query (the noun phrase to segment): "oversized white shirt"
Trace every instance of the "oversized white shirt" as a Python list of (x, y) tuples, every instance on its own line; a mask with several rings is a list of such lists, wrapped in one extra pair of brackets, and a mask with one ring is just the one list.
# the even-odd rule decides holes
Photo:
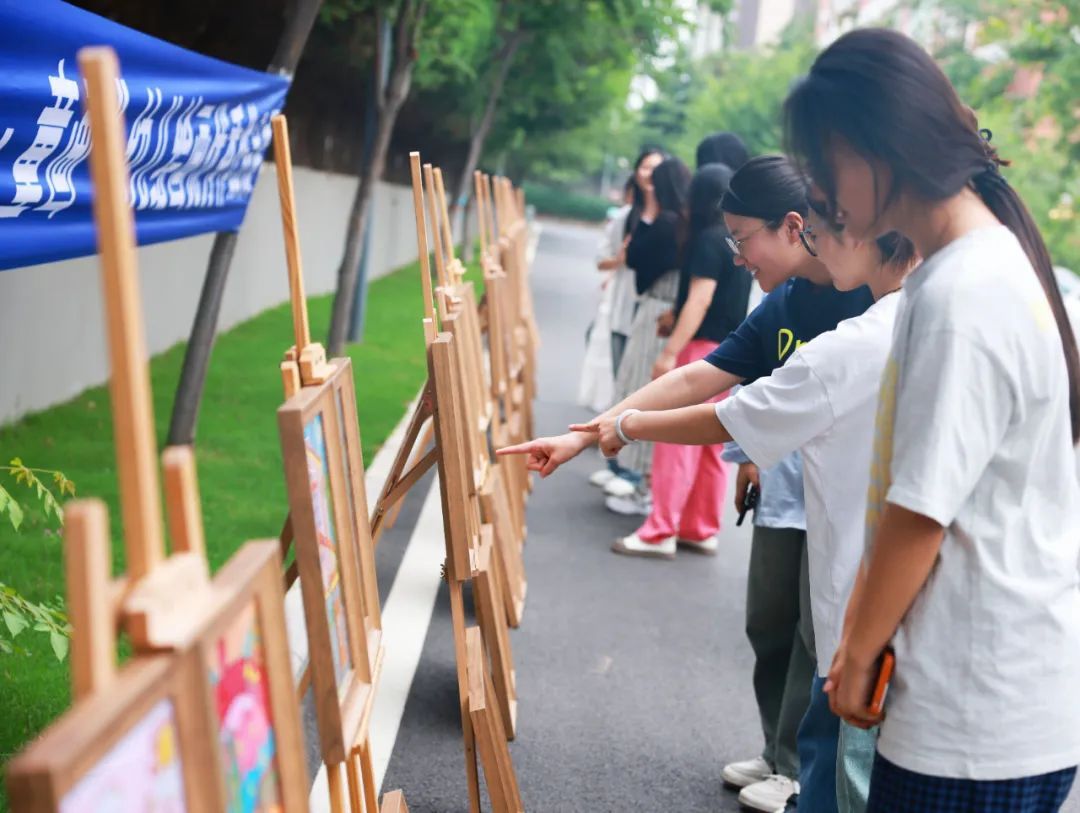
[(1080, 498), (1070, 426), (1068, 378), (1059, 335), (1045, 295), (1019, 242), (1004, 226), (976, 230), (940, 250), (909, 277), (882, 388), (868, 518), (869, 541), (885, 501), (931, 518), (947, 529), (936, 564), (893, 638), (897, 665), (877, 748), (885, 758), (910, 771), (956, 778), (995, 780), (1042, 774), (1080, 764)]
[(894, 320), (902, 293), (888, 294), (861, 315), (840, 322), (836, 328), (818, 336), (795, 352), (782, 367), (715, 405), (717, 417), (754, 463), (761, 467), (773, 466), (794, 450), (802, 450), (811, 601), (819, 674), (825, 677), (839, 642), (845, 610), (864, 549), (866, 504), (875, 413), (881, 377), (889, 353)]

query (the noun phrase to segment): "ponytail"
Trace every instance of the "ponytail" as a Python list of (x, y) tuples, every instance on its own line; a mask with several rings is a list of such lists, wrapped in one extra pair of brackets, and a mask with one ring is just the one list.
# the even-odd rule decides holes
[(1025, 205), (998, 171), (1005, 164), (990, 145), (990, 131), (979, 131), (975, 112), (963, 104), (945, 74), (924, 49), (903, 34), (886, 29), (858, 29), (844, 34), (818, 55), (808, 75), (793, 88), (784, 104), (786, 144), (826, 195), (831, 212), (836, 208), (836, 182), (828, 154), (837, 137), (844, 140), (858, 155), (889, 167), (892, 185), (885, 190), (884, 207), (905, 190), (918, 199), (931, 202), (945, 200), (972, 186), (999, 221), (1014, 233), (1035, 269), (1057, 323), (1069, 375), (1072, 436), (1075, 444), (1080, 438), (1080, 356), (1045, 244)]
[(986, 168), (972, 177), (972, 183), (979, 196), (1000, 222), (1014, 234), (1027, 255), (1046, 294), (1060, 335), (1068, 372), (1072, 437), (1075, 445), (1080, 438), (1080, 353), (1056, 278), (1049, 252), (1035, 223), (1023, 201), (1000, 173), (996, 155), (989, 149), (990, 160)]

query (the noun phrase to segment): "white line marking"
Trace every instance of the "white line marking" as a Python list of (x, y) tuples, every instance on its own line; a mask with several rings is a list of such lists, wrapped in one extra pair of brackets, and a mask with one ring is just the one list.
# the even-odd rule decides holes
[(377, 789), (381, 788), (400, 726), (406, 702), (422, 652), (440, 584), (440, 564), (445, 560), (445, 550), (440, 489), (436, 478), (425, 500), (410, 540), (383, 609), (383, 640), (387, 641), (381, 677), (373, 708), (370, 729), (372, 756)]
[[(385, 650), (382, 671), (372, 712), (370, 736), (377, 794), (381, 789), (433, 612), (440, 581), (440, 565), (445, 558), (440, 489), (436, 477), (424, 502), (382, 611), (383, 635)], [(377, 499), (408, 425), (418, 397), (406, 409), (405, 415), (380, 449), (365, 473), (365, 486), (369, 500)], [(286, 597), (288, 629), (294, 669), (301, 672), (307, 657), (307, 644), (298, 581)], [(308, 796), (311, 813), (330, 813), (326, 766), (321, 764)]]

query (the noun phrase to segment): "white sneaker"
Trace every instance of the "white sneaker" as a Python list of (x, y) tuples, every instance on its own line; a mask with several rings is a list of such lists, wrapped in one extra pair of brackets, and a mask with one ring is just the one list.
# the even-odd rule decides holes
[(680, 538), (677, 541), (678, 546), (686, 550), (692, 551), (701, 555), (716, 556), (718, 551), (719, 542), (718, 535), (714, 535), (704, 540), (698, 541), (687, 540)]
[(604, 468), (593, 473), (587, 480), (591, 485), (602, 488), (608, 484), (612, 480), (616, 477), (615, 473), (608, 468)]
[(605, 493), (610, 496), (617, 497), (627, 497), (634, 493), (637, 489), (636, 485), (621, 477), (617, 476), (613, 476), (603, 487)]
[(730, 785), (741, 788), (763, 781), (773, 774), (773, 769), (766, 760), (760, 756), (750, 760), (736, 762), (725, 765), (722, 771), (722, 778), (724, 782)]
[(781, 775), (773, 774), (762, 781), (743, 788), (739, 795), (739, 802), (746, 807), (768, 813), (784, 813), (791, 797), (799, 793), (799, 786), (798, 782)]
[(612, 512), (623, 515), (632, 516), (648, 516), (652, 510), (652, 501), (651, 496), (641, 494), (636, 491), (627, 496), (610, 496), (605, 499), (605, 506)]
[(616, 540), (612, 547), (613, 552), (625, 555), (633, 556), (674, 559), (676, 555), (676, 542), (674, 536), (654, 543), (643, 541), (636, 533)]

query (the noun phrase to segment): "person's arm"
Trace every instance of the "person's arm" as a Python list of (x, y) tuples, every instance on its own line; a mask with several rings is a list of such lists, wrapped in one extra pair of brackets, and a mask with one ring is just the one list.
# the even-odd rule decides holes
[(703, 277), (695, 277), (691, 279), (687, 298), (669, 338), (653, 367), (653, 378), (658, 378), (675, 367), (677, 357), (692, 339), (700, 327), (710, 306), (717, 287), (717, 280)]
[(713, 404), (707, 403), (671, 410), (632, 413), (625, 416), (622, 422), (623, 434), (634, 440), (690, 445), (710, 445), (724, 443), (732, 439), (731, 435), (718, 419)]
[(835, 712), (853, 725), (865, 728), (876, 724), (881, 719), (868, 714), (866, 707), (872, 689), (877, 661), (928, 578), (935, 563), (944, 538), (944, 527), (934, 520), (896, 505), (887, 503), (877, 530), (868, 566), (850, 616), (851, 626), (845, 638), (840, 661), (831, 674), (830, 700)]
[(606, 436), (612, 435), (614, 421), (625, 409), (656, 410), (673, 409), (701, 403), (755, 375), (767, 365), (763, 355), (762, 324), (771, 324), (773, 319), (770, 309), (773, 299), (771, 293), (714, 352), (715, 362), (700, 360), (676, 369), (651, 382), (599, 415), (589, 424), (572, 424), (567, 434), (551, 437), (545, 437), (497, 450), (498, 455), (527, 454), (527, 467), (545, 477), (554, 472), (558, 467), (598, 441), (599, 433), (587, 428), (597, 422)]
[(703, 402), (741, 382), (741, 377), (720, 369), (706, 361), (700, 360), (679, 368), (651, 382), (594, 419), (591, 424), (572, 424), (568, 433), (558, 436), (544, 437), (496, 450), (496, 455), (528, 454), (526, 466), (546, 478), (559, 467), (598, 441), (598, 432), (588, 428), (594, 423), (613, 426), (614, 421), (625, 409), (634, 408), (644, 410), (669, 410)]
[[(852, 724), (866, 727), (877, 722), (865, 707), (876, 662), (929, 577), (944, 540), (945, 530), (971, 495), (1009, 429), (1017, 398), (1010, 372), (1000, 366), (982, 341), (971, 338), (951, 325), (931, 330), (913, 322), (912, 332), (920, 341), (906, 344), (901, 362), (890, 362), (883, 376), (881, 400), (892, 420), (879, 421), (875, 443), (875, 474), (881, 481), (890, 481), (865, 562), (866, 572), (855, 603), (850, 606), (842, 663), (837, 663), (830, 701), (836, 712)], [(926, 652), (921, 657), (940, 657), (942, 653)]]
[[(768, 357), (766, 335), (772, 335), (771, 325), (775, 323), (775, 305), (778, 300), (771, 294), (706, 358), (675, 369), (641, 388), (594, 419), (598, 421), (613, 420), (626, 409), (655, 410), (673, 409), (701, 403), (741, 383), (746, 379), (768, 374), (772, 367)], [(585, 425), (572, 425), (571, 429), (580, 428)]]
[[(622, 424), (623, 434), (633, 439), (693, 445), (702, 444), (710, 445), (735, 440), (752, 461), (763, 467), (775, 466), (784, 457), (834, 425), (835, 419), (823, 382), (805, 360), (803, 353), (815, 343), (811, 342), (791, 358), (785, 366), (743, 388), (723, 401), (663, 412), (645, 412), (626, 415)], [(597, 432), (601, 452), (610, 457), (624, 446), (616, 427), (617, 418), (576, 426), (583, 431)], [(706, 419), (710, 410), (719, 427), (711, 425)]]

